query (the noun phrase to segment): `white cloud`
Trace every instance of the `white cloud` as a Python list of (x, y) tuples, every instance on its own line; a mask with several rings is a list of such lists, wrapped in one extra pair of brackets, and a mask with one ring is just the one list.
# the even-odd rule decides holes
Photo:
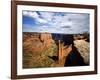
[(35, 19), (36, 19), (37, 22), (42, 23), (46, 23), (48, 22), (44, 19), (41, 19), (37, 13), (32, 11), (23, 11), (23, 15), (31, 17)]
[(28, 11), (23, 11), (23, 15), (35, 18), (38, 18), (39, 16), (36, 12)]
[(37, 18), (37, 21), (43, 24), (48, 22), (49, 21), (39, 18)]
[(52, 12), (39, 12), (41, 17), (46, 20), (49, 21), (51, 21), (54, 16), (53, 17), (54, 13)]

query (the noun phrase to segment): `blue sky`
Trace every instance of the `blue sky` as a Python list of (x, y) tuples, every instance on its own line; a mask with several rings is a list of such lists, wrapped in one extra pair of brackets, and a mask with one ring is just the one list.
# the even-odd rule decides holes
[(43, 32), (56, 33), (71, 34), (81, 33), (85, 32), (89, 32), (89, 14), (76, 13), (60, 12), (54, 12), (38, 11), (32, 11), (24, 10), (23, 13), (23, 32)]

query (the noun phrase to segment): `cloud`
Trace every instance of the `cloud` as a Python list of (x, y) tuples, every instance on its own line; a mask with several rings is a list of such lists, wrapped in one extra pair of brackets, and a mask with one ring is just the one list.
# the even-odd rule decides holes
[(53, 17), (54, 13), (52, 12), (45, 12), (41, 11), (43, 12), (39, 12), (41, 18), (47, 20), (47, 21), (51, 21), (54, 16)]
[(39, 16), (36, 12), (28, 11), (23, 11), (23, 15), (35, 18), (38, 18)]
[[(36, 20), (37, 24), (38, 25), (33, 25), (34, 27), (34, 29), (29, 27), (28, 28), (32, 29), (30, 30), (34, 32), (36, 31), (41, 32), (45, 32), (45, 31), (53, 33), (64, 33), (68, 34), (66, 33), (71, 34), (76, 33), (89, 32), (89, 14), (84, 14), (80, 13), (82, 14), (77, 13), (57, 12), (52, 12), (36, 11), (23, 11), (23, 15), (34, 18)], [(29, 31), (29, 29), (24, 30), (27, 31)]]
[(23, 15), (26, 16), (32, 17), (32, 18), (36, 19), (37, 22), (42, 23), (46, 23), (48, 22), (44, 19), (40, 18), (36, 11), (35, 12), (31, 11), (23, 11)]

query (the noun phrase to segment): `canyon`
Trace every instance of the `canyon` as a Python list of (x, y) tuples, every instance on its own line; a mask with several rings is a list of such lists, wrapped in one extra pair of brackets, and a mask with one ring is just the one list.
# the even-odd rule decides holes
[[(26, 32), (24, 32), (23, 35), (23, 68), (33, 68), (50, 67), (59, 67), (70, 66), (70, 65), (74, 66), (89, 65), (89, 42), (85, 41), (87, 40), (86, 36), (82, 35), (81, 36), (77, 35), (73, 35), (59, 34), (43, 33)], [(73, 57), (74, 52), (75, 53), (76, 53), (75, 55), (76, 57), (72, 59), (69, 58)], [(75, 51), (76, 49), (77, 51), (77, 52)], [(79, 60), (77, 59), (78, 57), (79, 59)], [(84, 44), (81, 44), (82, 43)]]

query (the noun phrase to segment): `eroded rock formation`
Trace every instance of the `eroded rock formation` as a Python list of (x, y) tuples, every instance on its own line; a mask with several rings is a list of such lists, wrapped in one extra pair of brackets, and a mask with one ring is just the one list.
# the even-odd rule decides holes
[[(81, 61), (83, 59), (86, 64), (89, 64), (89, 42), (85, 41), (84, 37), (83, 35), (79, 36), (74, 36), (73, 38), (73, 35), (67, 35), (57, 34), (53, 34), (53, 35), (49, 33), (37, 33), (25, 32), (27, 33), (23, 33), (23, 68), (31, 68), (36, 67), (34, 68), (41, 67), (61, 67), (65, 66), (65, 62), (67, 64), (69, 64), (70, 60), (68, 63), (67, 60), (69, 60), (65, 58), (69, 58), (67, 57), (72, 58), (76, 57), (75, 58), (75, 59), (71, 59), (73, 60), (71, 65), (75, 64), (76, 66), (79, 65), (80, 65), (80, 63), (84, 65)], [(82, 56), (82, 59), (77, 59), (78, 58), (80, 57), (78, 56)], [(74, 47), (76, 49), (73, 49), (73, 45)], [(80, 62), (77, 62), (78, 61)]]

